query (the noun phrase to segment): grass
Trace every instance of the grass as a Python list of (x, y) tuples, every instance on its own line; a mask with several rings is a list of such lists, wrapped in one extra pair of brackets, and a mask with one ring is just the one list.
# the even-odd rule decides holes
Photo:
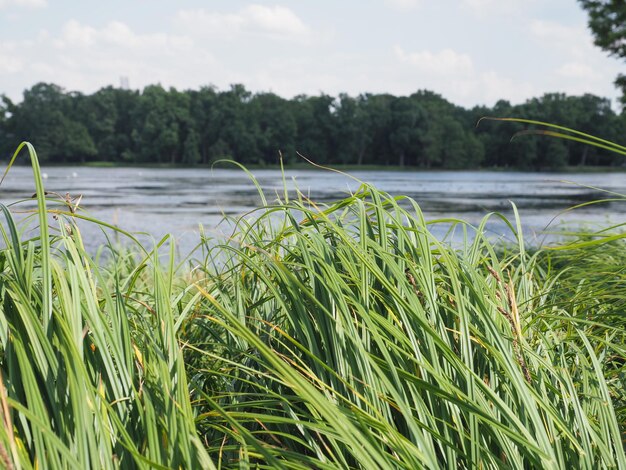
[(479, 228), (451, 220), (467, 237), (455, 248), (434, 237), (414, 200), (393, 197), (365, 184), (352, 196), (321, 208), (301, 195), (263, 204), (254, 217), (240, 218), (228, 240), (201, 240), (189, 259), (177, 263), (169, 236), (148, 249), (130, 238), (128, 248), (106, 245), (96, 256), (85, 251), (73, 214), (57, 199), (46, 199), (34, 149), (28, 145), (37, 191), (40, 232), (32, 237), (15, 224), (8, 208), (3, 207), (2, 235), (6, 247), (0, 251), (0, 461), (8, 468), (449, 468), (626, 468), (626, 321), (624, 315), (626, 250), (619, 226), (602, 235), (582, 234), (549, 249), (526, 250), (518, 217), (508, 222), (516, 245), (494, 245)]

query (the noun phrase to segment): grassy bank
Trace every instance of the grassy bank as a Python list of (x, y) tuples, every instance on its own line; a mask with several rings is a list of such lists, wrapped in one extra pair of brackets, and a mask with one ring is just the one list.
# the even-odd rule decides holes
[(94, 257), (85, 250), (72, 213), (64, 205), (48, 207), (36, 157), (31, 149), (39, 205), (40, 233), (21, 233), (5, 207), (1, 227), (6, 247), (0, 253), (0, 349), (0, 460), (7, 468), (452, 468), (626, 468), (624, 441), (626, 434), (625, 248), (622, 236), (589, 236), (550, 249), (528, 252), (521, 237), (521, 221), (509, 221), (516, 245), (496, 246), (477, 229), (456, 220), (457, 230), (467, 230), (466, 242), (453, 248), (433, 236), (416, 203), (406, 205), (366, 184), (351, 197), (321, 208), (303, 198), (267, 202), (254, 219), (242, 219), (228, 240), (200, 240), (198, 248), (186, 261), (176, 264), (172, 240), (164, 238), (157, 247), (143, 247), (128, 237), (128, 248), (105, 247)]

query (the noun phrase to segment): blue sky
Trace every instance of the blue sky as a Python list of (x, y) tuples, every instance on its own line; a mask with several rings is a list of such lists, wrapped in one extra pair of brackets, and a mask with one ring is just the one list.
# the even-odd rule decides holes
[(141, 88), (152, 82), (181, 89), (212, 85), (224, 90), (232, 83), (243, 83), (250, 91), (272, 91), (288, 98), (299, 94), (383, 92), (407, 95), (419, 89), (432, 89), (458, 105), (494, 104), (500, 98), (517, 103), (546, 92), (591, 93), (615, 99), (617, 93), (612, 83), (624, 64), (595, 47), (586, 26), (586, 16), (575, 0), (431, 0), (257, 1), (129, 0), (122, 1), (0, 0), (0, 91), (18, 101), (24, 89), (40, 81), (54, 82), (67, 89), (90, 93), (105, 85), (120, 85), (120, 76), (128, 77), (131, 88)]

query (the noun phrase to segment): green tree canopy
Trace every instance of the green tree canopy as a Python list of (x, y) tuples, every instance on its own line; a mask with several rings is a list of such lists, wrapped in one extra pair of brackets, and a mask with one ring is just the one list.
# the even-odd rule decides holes
[(29, 140), (35, 145), (43, 161), (55, 163), (98, 161), (152, 164), (208, 164), (220, 158), (230, 158), (245, 164), (275, 163), (280, 151), (288, 162), (297, 161), (297, 151), (320, 164), (397, 165), (418, 168), (458, 168), (507, 167), (532, 169), (555, 168), (566, 165), (618, 165), (623, 161), (601, 149), (592, 148), (573, 141), (549, 143), (547, 137), (527, 135), (511, 140), (511, 136), (527, 127), (517, 123), (485, 121), (476, 129), (475, 123), (483, 116), (516, 117), (552, 122), (618, 142), (626, 135), (626, 116), (617, 116), (611, 107), (610, 100), (592, 95), (570, 96), (560, 93), (549, 93), (517, 105), (501, 100), (492, 107), (483, 106), (465, 109), (428, 90), (420, 90), (408, 96), (384, 94), (297, 96), (289, 100), (270, 92), (253, 93), (239, 84), (222, 91), (210, 86), (183, 91), (152, 84), (140, 92), (107, 87), (90, 95), (66, 91), (55, 84), (39, 83), (24, 92), (24, 99), (17, 104), (0, 94), (0, 158), (7, 158), (22, 140)]

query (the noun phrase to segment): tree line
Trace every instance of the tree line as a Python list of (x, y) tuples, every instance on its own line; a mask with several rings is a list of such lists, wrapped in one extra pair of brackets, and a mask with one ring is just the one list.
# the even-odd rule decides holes
[(455, 105), (431, 91), (421, 90), (409, 96), (382, 94), (297, 96), (288, 100), (270, 92), (252, 93), (239, 83), (221, 91), (210, 86), (195, 90), (166, 89), (159, 85), (148, 86), (141, 91), (105, 87), (92, 94), (68, 91), (55, 84), (39, 83), (24, 92), (22, 101), (16, 104), (3, 95), (0, 102), (0, 158), (7, 160), (20, 141), (27, 140), (34, 144), (42, 163), (81, 163), (97, 161), (130, 164), (162, 164), (203, 165), (227, 157), (245, 164), (276, 164), (280, 152), (287, 164), (299, 160), (297, 152), (320, 164), (391, 165), (427, 168), (480, 168), (503, 167), (530, 169), (558, 168), (568, 165), (619, 165), (624, 161), (608, 152), (572, 141), (532, 135), (510, 139), (525, 126), (510, 122), (484, 121), (477, 127), (478, 119), (486, 116), (527, 118), (555, 123), (618, 142), (625, 140), (626, 116), (614, 112), (608, 99), (592, 95), (570, 96), (560, 93), (549, 93), (516, 106), (501, 99), (493, 107), (479, 106), (468, 109)]

